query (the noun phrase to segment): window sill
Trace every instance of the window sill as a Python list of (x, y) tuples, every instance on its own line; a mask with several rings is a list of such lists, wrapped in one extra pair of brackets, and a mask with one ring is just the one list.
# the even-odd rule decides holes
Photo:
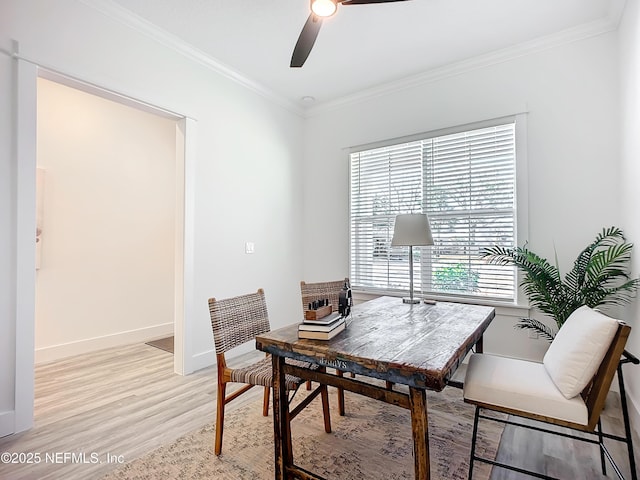
[[(425, 297), (429, 299), (444, 302), (452, 302), (472, 304), (491, 306), (495, 308), (497, 313), (501, 315), (517, 317), (527, 317), (531, 307), (527, 304), (519, 304), (508, 301), (501, 301), (493, 299), (488, 299), (450, 296), (426, 295)], [(372, 292), (352, 289), (353, 298), (355, 303), (360, 303), (383, 296), (392, 296), (400, 298), (407, 295), (402, 295), (395, 292)], [(422, 298), (422, 295), (418, 294), (417, 297)]]

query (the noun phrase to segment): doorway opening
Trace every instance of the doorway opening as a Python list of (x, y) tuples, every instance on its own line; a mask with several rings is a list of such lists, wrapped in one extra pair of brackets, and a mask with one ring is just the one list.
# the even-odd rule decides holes
[(35, 361), (40, 363), (123, 344), (153, 340), (174, 334), (174, 305), (176, 217), (176, 119), (151, 112), (41, 77), (37, 84), (37, 201)]
[(194, 211), (193, 188), (195, 177), (195, 149), (196, 124), (194, 120), (167, 110), (115, 93), (107, 89), (70, 78), (61, 73), (44, 70), (35, 64), (16, 56), (16, 134), (15, 147), (16, 157), (20, 159), (16, 168), (16, 285), (15, 384), (14, 409), (2, 434), (16, 433), (30, 429), (33, 425), (34, 399), (35, 321), (34, 308), (36, 301), (35, 285), (36, 281), (34, 232), (36, 232), (36, 140), (37, 111), (36, 104), (38, 78), (43, 78), (155, 114), (167, 116), (175, 121), (175, 238), (173, 306), (174, 312), (173, 318), (175, 341), (174, 372), (183, 375), (194, 372), (191, 345), (191, 326), (187, 320), (193, 316), (193, 255)]

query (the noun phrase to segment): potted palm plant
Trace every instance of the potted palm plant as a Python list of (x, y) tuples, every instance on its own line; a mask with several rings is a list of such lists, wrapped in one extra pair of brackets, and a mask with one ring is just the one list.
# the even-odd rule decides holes
[(503, 265), (514, 265), (525, 274), (520, 284), (531, 305), (554, 319), (558, 329), (550, 328), (544, 323), (532, 318), (523, 318), (514, 327), (535, 331), (551, 342), (557, 332), (572, 312), (581, 306), (586, 305), (593, 308), (608, 305), (623, 305), (629, 303), (634, 296), (640, 282), (640, 278), (630, 278), (630, 261), (633, 244), (627, 243), (622, 230), (616, 227), (604, 228), (596, 237), (595, 240), (578, 255), (571, 270), (562, 279), (557, 263), (553, 265), (543, 258), (527, 249), (526, 244), (522, 247), (510, 248), (496, 246), (486, 249), (481, 256), (491, 263)]

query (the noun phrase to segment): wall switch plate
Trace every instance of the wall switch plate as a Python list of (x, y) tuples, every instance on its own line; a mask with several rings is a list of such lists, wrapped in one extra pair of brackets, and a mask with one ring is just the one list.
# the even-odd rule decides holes
[(255, 250), (255, 247), (254, 242), (246, 242), (245, 245), (245, 253), (248, 254), (253, 254)]

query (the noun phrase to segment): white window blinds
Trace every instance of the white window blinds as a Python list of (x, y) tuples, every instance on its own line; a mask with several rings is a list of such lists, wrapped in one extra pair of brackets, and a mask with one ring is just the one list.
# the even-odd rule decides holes
[(516, 287), (514, 267), (490, 265), (479, 258), (482, 249), (493, 245), (514, 246), (516, 225), (515, 162), (515, 123), (509, 123), (351, 153), (350, 255), (352, 287), (367, 291), (406, 292), (409, 286), (408, 247), (390, 247), (395, 218), (399, 213), (428, 213), (435, 245), (430, 247), (414, 247), (414, 290), (428, 293), (486, 297), (500, 299), (514, 299)]

